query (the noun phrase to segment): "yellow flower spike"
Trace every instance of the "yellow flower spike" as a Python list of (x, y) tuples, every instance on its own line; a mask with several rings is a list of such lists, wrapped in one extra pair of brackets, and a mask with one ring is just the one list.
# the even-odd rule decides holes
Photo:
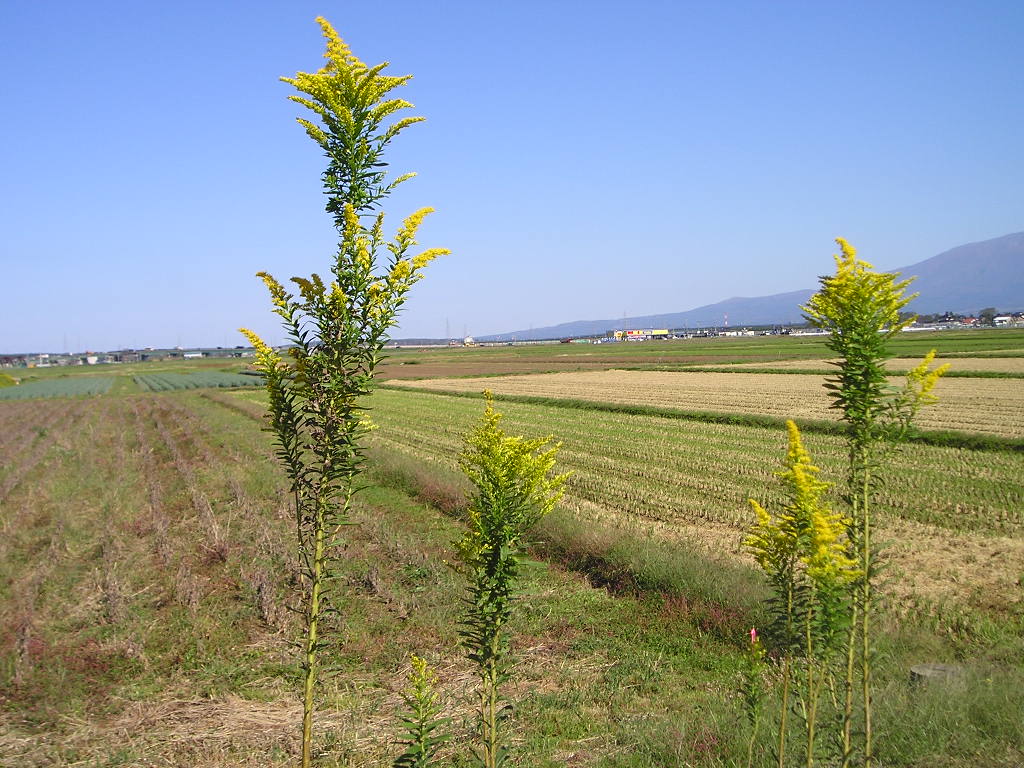
[(269, 372), (277, 369), (281, 362), (281, 357), (254, 332), (246, 328), (240, 328), (239, 330), (249, 341), (256, 351), (256, 367), (261, 370)]
[(757, 500), (750, 498), (748, 501), (752, 508), (757, 518), (758, 524), (764, 526), (770, 524), (771, 520), (771, 516)]
[(326, 65), (318, 72), (323, 73), (347, 73), (353, 75), (357, 75), (367, 69), (366, 65), (355, 55), (333, 27), (324, 17), (317, 17), (316, 21), (321, 28), (322, 34), (326, 41), (326, 50), (323, 56), (327, 61)]
[(946, 363), (929, 370), (935, 358), (936, 352), (933, 348), (925, 357), (922, 362), (906, 374), (907, 390), (915, 401), (917, 406), (928, 405), (937, 402), (937, 397), (930, 392), (935, 386), (940, 378), (950, 369), (950, 364)]
[(382, 281), (378, 280), (370, 284), (367, 289), (367, 298), (366, 305), (372, 310), (382, 305), (384, 297), (386, 293), (386, 286)]
[(793, 465), (801, 463), (809, 463), (809, 455), (803, 445), (800, 433), (796, 423), (792, 420), (786, 420), (786, 426), (788, 437), (788, 444), (787, 459), (789, 464)]
[(330, 302), (336, 306), (342, 306), (346, 304), (347, 300), (347, 296), (336, 282), (332, 281), (331, 285)]
[(403, 225), (400, 229), (396, 238), (399, 244), (406, 246), (415, 244), (415, 236), (425, 217), (431, 213), (433, 213), (435, 209), (431, 207), (424, 207), (411, 214), (404, 220)]
[(905, 290), (913, 280), (897, 281), (897, 275), (890, 273), (875, 273), (871, 264), (857, 258), (855, 248), (842, 238), (836, 238), (842, 254), (834, 255), (836, 274), (823, 280), (821, 289), (801, 309), (817, 326), (831, 330), (841, 325), (840, 319), (847, 317), (850, 307), (869, 305), (877, 318), (893, 333), (908, 325), (912, 319), (900, 320), (899, 314), (918, 294), (904, 295)]
[(449, 249), (443, 248), (431, 248), (418, 255), (413, 258), (412, 263), (413, 269), (417, 271), (424, 268), (425, 266), (438, 257), (448, 255), (451, 253)]
[(402, 109), (412, 108), (413, 104), (403, 99), (391, 99), (380, 104), (371, 111), (371, 116), (376, 120), (382, 119)]
[(794, 422), (787, 421), (788, 445), (784, 470), (777, 473), (787, 487), (789, 500), (782, 513), (776, 519), (756, 500), (749, 501), (757, 519), (744, 543), (760, 566), (768, 573), (778, 573), (794, 558), (805, 565), (807, 578), (820, 585), (837, 580), (851, 581), (856, 574), (856, 564), (846, 555), (845, 524), (844, 518), (828, 509), (821, 496), (831, 485), (818, 479), (819, 468), (813, 464), (809, 453), (804, 446), (799, 430)]
[(373, 261), (370, 249), (370, 244), (367, 239), (362, 237), (357, 240), (356, 245), (355, 263), (363, 270), (368, 272), (372, 269)]
[(934, 387), (938, 380), (950, 370), (952, 364), (946, 363), (941, 365), (929, 372), (922, 382), (922, 394), (927, 394)]
[(922, 375), (927, 372), (936, 357), (937, 351), (936, 349), (931, 349), (925, 356), (920, 364), (913, 369), (913, 372)]
[(325, 132), (319, 127), (310, 121), (302, 118), (297, 118), (297, 120), (306, 130), (308, 135), (316, 142), (323, 147), (327, 146), (329, 139)]
[(280, 309), (286, 309), (289, 296), (281, 284), (266, 271), (257, 272), (257, 276), (261, 278), (270, 292), (273, 304)]
[(346, 202), (344, 206), (343, 213), (345, 225), (345, 234), (352, 237), (360, 228), (359, 218), (354, 208), (351, 203)]
[(289, 280), (299, 286), (301, 296), (308, 302), (312, 302), (318, 298), (322, 298), (324, 294), (323, 283), (318, 279), (314, 280), (298, 277), (293, 277)]
[(238, 329), (249, 341), (251, 346), (255, 348), (257, 352), (262, 352), (271, 348), (254, 332), (244, 327)]
[(836, 237), (835, 241), (840, 247), (841, 255), (834, 255), (837, 265), (842, 265), (843, 268), (849, 272), (856, 271), (862, 271), (874, 269), (874, 266), (870, 263), (857, 258), (857, 249), (850, 244), (847, 240), (841, 237)]
[[(413, 124), (424, 121), (426, 118), (418, 116), (416, 117), (409, 117), (403, 118), (397, 121), (387, 130), (386, 135), (389, 138), (395, 136), (405, 128)], [(396, 184), (406, 180), (417, 174), (411, 173), (397, 179)]]
[(395, 263), (389, 275), (389, 279), (393, 282), (398, 283), (406, 280), (412, 275), (412, 262), (406, 259), (402, 259)]

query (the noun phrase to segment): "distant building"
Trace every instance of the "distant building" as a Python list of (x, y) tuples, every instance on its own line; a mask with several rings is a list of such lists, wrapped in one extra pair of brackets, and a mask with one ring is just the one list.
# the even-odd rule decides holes
[(653, 339), (666, 339), (670, 337), (669, 329), (629, 329), (627, 330), (616, 330), (607, 332), (608, 337), (621, 340), (634, 341), (641, 341)]

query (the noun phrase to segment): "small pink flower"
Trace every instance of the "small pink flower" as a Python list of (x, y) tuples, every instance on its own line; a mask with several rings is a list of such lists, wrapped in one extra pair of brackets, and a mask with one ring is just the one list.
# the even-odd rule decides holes
[(751, 628), (750, 633), (751, 645), (756, 645), (758, 641), (757, 633), (755, 628)]

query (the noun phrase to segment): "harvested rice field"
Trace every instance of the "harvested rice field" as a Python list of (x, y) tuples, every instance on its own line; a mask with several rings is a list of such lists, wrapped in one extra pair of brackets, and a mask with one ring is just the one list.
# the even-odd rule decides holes
[[(607, 371), (478, 378), (444, 379), (392, 382), (401, 386), (448, 392), (478, 392), (486, 388), (500, 395), (519, 395), (676, 409), (691, 412), (753, 414), (799, 419), (834, 420), (837, 414), (832, 410), (822, 375), (778, 374), (611, 370)], [(951, 430), (1015, 438), (1024, 437), (1024, 385), (1017, 379), (951, 379), (942, 379), (935, 388), (940, 403), (921, 412), (916, 424), (927, 430)], [(902, 380), (893, 377), (892, 384), (898, 386)]]
[[(1024, 375), (1024, 357), (987, 357), (962, 358), (958, 357), (942, 357), (937, 362), (950, 364), (952, 371), (963, 372), (999, 373)], [(834, 361), (819, 359), (817, 360), (790, 360), (773, 362), (769, 364), (756, 362), (738, 363), (722, 366), (739, 370), (753, 368), (791, 369), (796, 370), (831, 370)], [(887, 361), (887, 369), (895, 373), (904, 373), (920, 363), (920, 359), (904, 358), (895, 358)]]
[[(784, 429), (718, 424), (653, 416), (586, 411), (555, 406), (502, 402), (506, 428), (525, 435), (554, 434), (561, 443), (560, 465), (573, 473), (563, 506), (581, 521), (618, 527), (626, 534), (651, 536), (698, 547), (713, 560), (752, 564), (741, 542), (753, 518), (747, 499), (752, 497), (778, 506), (780, 486), (772, 474), (779, 469), (786, 442)], [(938, 603), (968, 608), (998, 604), (1005, 610), (1024, 601), (1024, 594), (1016, 584), (1024, 569), (1024, 453), (986, 452), (914, 444), (894, 455), (885, 474), (891, 479), (878, 496), (883, 538), (893, 542), (887, 553), (894, 574), (892, 594), (905, 606)], [(379, 449), (400, 453), (419, 463), (454, 471), (463, 435), (482, 410), (482, 401), (398, 389), (377, 391), (373, 396), (374, 443)], [(807, 434), (804, 440), (831, 482), (841, 480), (828, 469), (843, 466), (845, 446), (839, 436)], [(261, 406), (258, 392), (211, 396), (231, 400), (258, 413)]]

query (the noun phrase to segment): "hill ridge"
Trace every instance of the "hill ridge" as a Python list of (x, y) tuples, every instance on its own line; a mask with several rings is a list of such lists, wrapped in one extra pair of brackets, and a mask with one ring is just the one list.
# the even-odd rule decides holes
[[(1024, 308), (1024, 231), (995, 238), (960, 245), (918, 262), (889, 271), (916, 278), (911, 289), (920, 295), (908, 306), (911, 310), (922, 314), (948, 311), (969, 314), (991, 306), (1003, 311), (1016, 311)], [(658, 313), (622, 318), (606, 318), (595, 320), (576, 320), (544, 327), (479, 336), (480, 340), (525, 340), (602, 334), (611, 329), (624, 328), (698, 328), (721, 327), (727, 314), (730, 326), (797, 324), (802, 318), (799, 306), (807, 301), (816, 289), (806, 288), (763, 296), (736, 296), (683, 311)]]

